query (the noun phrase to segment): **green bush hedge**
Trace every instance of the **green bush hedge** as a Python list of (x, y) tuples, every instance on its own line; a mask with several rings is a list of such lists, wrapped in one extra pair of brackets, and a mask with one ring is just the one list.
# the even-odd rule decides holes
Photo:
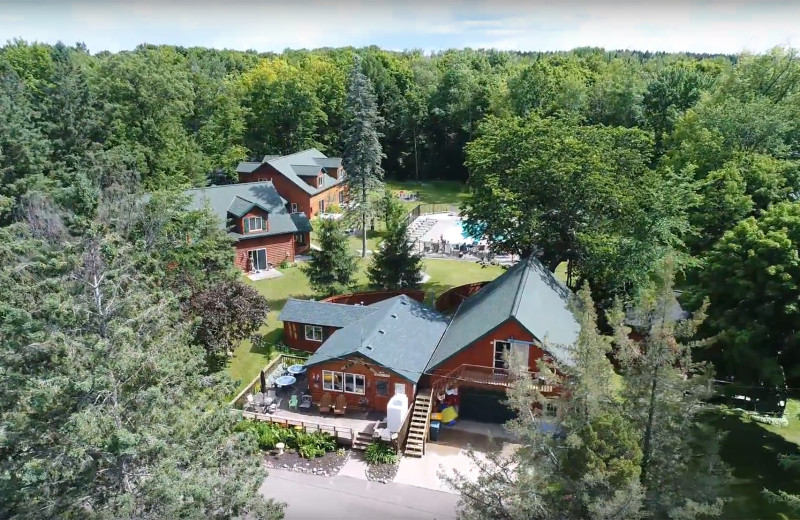
[(285, 427), (277, 424), (247, 420), (243, 420), (237, 424), (235, 430), (241, 432), (247, 432), (256, 437), (260, 449), (269, 450), (274, 449), (278, 443), (283, 443), (287, 448), (295, 450), (302, 457), (310, 459), (323, 456), (326, 452), (331, 452), (337, 449), (336, 438), (325, 432), (313, 432), (309, 433), (289, 427)]
[(365, 452), (365, 461), (370, 464), (393, 464), (397, 462), (397, 455), (393, 447), (387, 443), (382, 441), (378, 441), (368, 446)]

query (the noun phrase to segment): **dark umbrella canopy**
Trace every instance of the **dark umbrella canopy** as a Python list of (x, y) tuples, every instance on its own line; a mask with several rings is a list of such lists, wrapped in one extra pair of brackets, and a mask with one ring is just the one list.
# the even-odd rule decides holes
[(266, 377), (265, 373), (262, 369), (260, 373), (261, 387), (261, 392), (266, 394), (267, 390)]

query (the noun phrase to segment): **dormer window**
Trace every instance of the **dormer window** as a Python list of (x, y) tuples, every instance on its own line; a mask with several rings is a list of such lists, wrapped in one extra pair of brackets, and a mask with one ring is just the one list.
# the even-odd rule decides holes
[(320, 188), (324, 186), (324, 175), (320, 175), (319, 177), (318, 175), (318, 188)]
[(263, 231), (264, 227), (263, 217), (259, 216), (255, 217), (250, 217), (243, 219), (243, 225), (245, 233), (249, 233), (259, 231)]

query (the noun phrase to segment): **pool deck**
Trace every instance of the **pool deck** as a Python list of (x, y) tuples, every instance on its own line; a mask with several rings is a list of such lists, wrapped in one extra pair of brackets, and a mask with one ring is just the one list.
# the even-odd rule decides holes
[(447, 213), (433, 214), (418, 217), (421, 219), (431, 219), (436, 220), (435, 225), (419, 239), (423, 242), (430, 242), (439, 241), (442, 236), (446, 241), (453, 245), (474, 243), (476, 241), (471, 238), (466, 238), (462, 235), (461, 218), (456, 215), (451, 215)]

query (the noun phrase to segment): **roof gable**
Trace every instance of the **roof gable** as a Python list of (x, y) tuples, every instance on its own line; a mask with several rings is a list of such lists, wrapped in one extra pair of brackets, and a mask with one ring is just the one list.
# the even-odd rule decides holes
[(284, 306), (278, 318), (279, 320), (306, 324), (336, 327), (344, 327), (377, 311), (375, 307), (342, 304), (309, 300), (302, 300), (289, 298)]
[(259, 233), (250, 233), (246, 235), (229, 232), (234, 238), (241, 239), (309, 231), (311, 226), (304, 214), (298, 214), (290, 215), (287, 211), (283, 200), (269, 181), (251, 183), (235, 184), (192, 189), (184, 191), (190, 198), (190, 207), (194, 209), (202, 209), (207, 205), (216, 216), (222, 229), (228, 229), (228, 217), (229, 213), (239, 218), (256, 206), (269, 214), (269, 230)]
[(514, 265), (499, 277), (463, 302), (456, 312), (428, 364), (428, 369), (434, 368), (511, 318), (515, 319), (540, 342), (546, 342), (548, 351), (557, 359), (566, 363), (570, 363), (568, 350), (560, 345), (572, 345), (578, 336), (579, 326), (571, 310), (573, 296), (569, 289), (560, 282), (535, 258), (529, 257)]
[[(305, 192), (310, 195), (314, 195), (331, 187), (342, 182), (342, 181), (323, 172), (324, 180), (321, 187), (315, 187), (302, 180), (301, 176), (315, 176), (319, 174), (322, 167), (317, 161), (334, 161), (338, 160), (340, 164), (342, 159), (334, 158), (328, 158), (317, 149), (311, 148), (294, 154), (276, 157), (264, 161)], [(301, 174), (297, 171), (304, 172)]]
[(400, 295), (366, 307), (375, 308), (374, 312), (334, 332), (305, 364), (310, 365), (357, 355), (367, 358), (414, 383), (418, 381), (447, 325), (447, 317), (404, 295)]

